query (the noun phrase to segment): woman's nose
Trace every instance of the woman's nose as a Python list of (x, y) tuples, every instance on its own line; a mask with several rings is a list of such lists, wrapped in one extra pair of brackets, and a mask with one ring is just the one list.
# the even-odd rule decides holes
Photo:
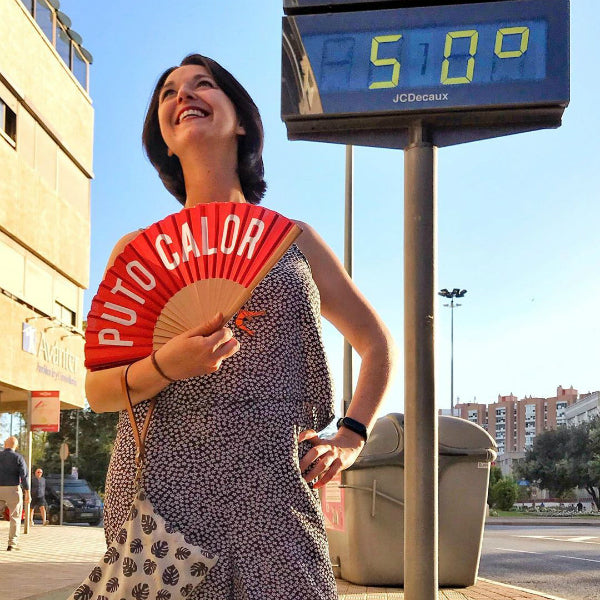
[(184, 84), (179, 88), (177, 96), (178, 103), (180, 103), (187, 99), (191, 98), (193, 97), (193, 93), (191, 89), (187, 84)]

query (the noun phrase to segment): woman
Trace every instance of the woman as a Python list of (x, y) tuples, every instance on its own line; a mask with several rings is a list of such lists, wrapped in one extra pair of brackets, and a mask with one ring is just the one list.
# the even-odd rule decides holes
[[(343, 425), (330, 441), (317, 436), (333, 419), (332, 385), (321, 341), (320, 314), (332, 322), (363, 358), (356, 390), (347, 415), (370, 431), (389, 380), (392, 366), (392, 342), (386, 328), (346, 274), (334, 254), (308, 225), (302, 224), (303, 233), (252, 294), (244, 309), (261, 314), (251, 322), (253, 335), (248, 335), (248, 327), (220, 326), (220, 314), (212, 322), (171, 339), (155, 353), (156, 365), (149, 357), (132, 364), (127, 377), (137, 418), (142, 421), (149, 397), (159, 397), (148, 436), (144, 488), (158, 513), (196, 544), (220, 557), (193, 597), (210, 599), (331, 600), (337, 597), (318, 500), (314, 491), (353, 463), (365, 443), (363, 435)], [(146, 151), (168, 190), (186, 207), (209, 202), (259, 202), (265, 191), (262, 156), (263, 130), (258, 110), (242, 86), (219, 64), (201, 55), (191, 55), (159, 77), (146, 117), (143, 138)], [(135, 448), (127, 415), (123, 411), (107, 479), (104, 525), (109, 543), (125, 520), (133, 495)], [(86, 396), (94, 411), (124, 410), (126, 401), (121, 390), (121, 367), (87, 373)], [(109, 260), (110, 265), (137, 231), (119, 240)]]

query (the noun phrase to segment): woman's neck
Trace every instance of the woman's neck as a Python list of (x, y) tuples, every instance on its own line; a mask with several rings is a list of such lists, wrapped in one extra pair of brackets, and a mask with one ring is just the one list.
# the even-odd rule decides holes
[(227, 152), (223, 153), (215, 151), (211, 153), (196, 152), (191, 156), (186, 156), (181, 162), (184, 175), (186, 192), (186, 200), (185, 207), (189, 208), (202, 203), (221, 202), (246, 202), (237, 171), (237, 152)]

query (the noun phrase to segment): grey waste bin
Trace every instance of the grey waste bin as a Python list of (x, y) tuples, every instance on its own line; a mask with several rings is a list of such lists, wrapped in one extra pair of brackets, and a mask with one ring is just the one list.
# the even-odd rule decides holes
[[(331, 483), (322, 490), (322, 498), (335, 497), (340, 513), (334, 520), (327, 519), (330, 556), (338, 576), (347, 581), (362, 585), (402, 585), (404, 580), (404, 453), (403, 432), (404, 418), (402, 414), (389, 414), (376, 422), (369, 440), (354, 465), (343, 473), (341, 489), (335, 489)], [(441, 416), (439, 420), (439, 584), (443, 586), (469, 586), (476, 582), (485, 517), (490, 464), (496, 457), (497, 446), (489, 434), (479, 426), (463, 419)]]

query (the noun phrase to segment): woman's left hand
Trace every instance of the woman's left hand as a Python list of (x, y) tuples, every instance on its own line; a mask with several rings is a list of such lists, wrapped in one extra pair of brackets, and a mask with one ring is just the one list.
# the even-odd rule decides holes
[(305, 430), (299, 435), (298, 442), (309, 441), (313, 446), (300, 461), (300, 469), (306, 481), (318, 480), (312, 485), (315, 489), (323, 486), (327, 483), (341, 471), (351, 466), (359, 455), (365, 443), (361, 436), (345, 428), (341, 428), (332, 439), (321, 439), (314, 430)]

